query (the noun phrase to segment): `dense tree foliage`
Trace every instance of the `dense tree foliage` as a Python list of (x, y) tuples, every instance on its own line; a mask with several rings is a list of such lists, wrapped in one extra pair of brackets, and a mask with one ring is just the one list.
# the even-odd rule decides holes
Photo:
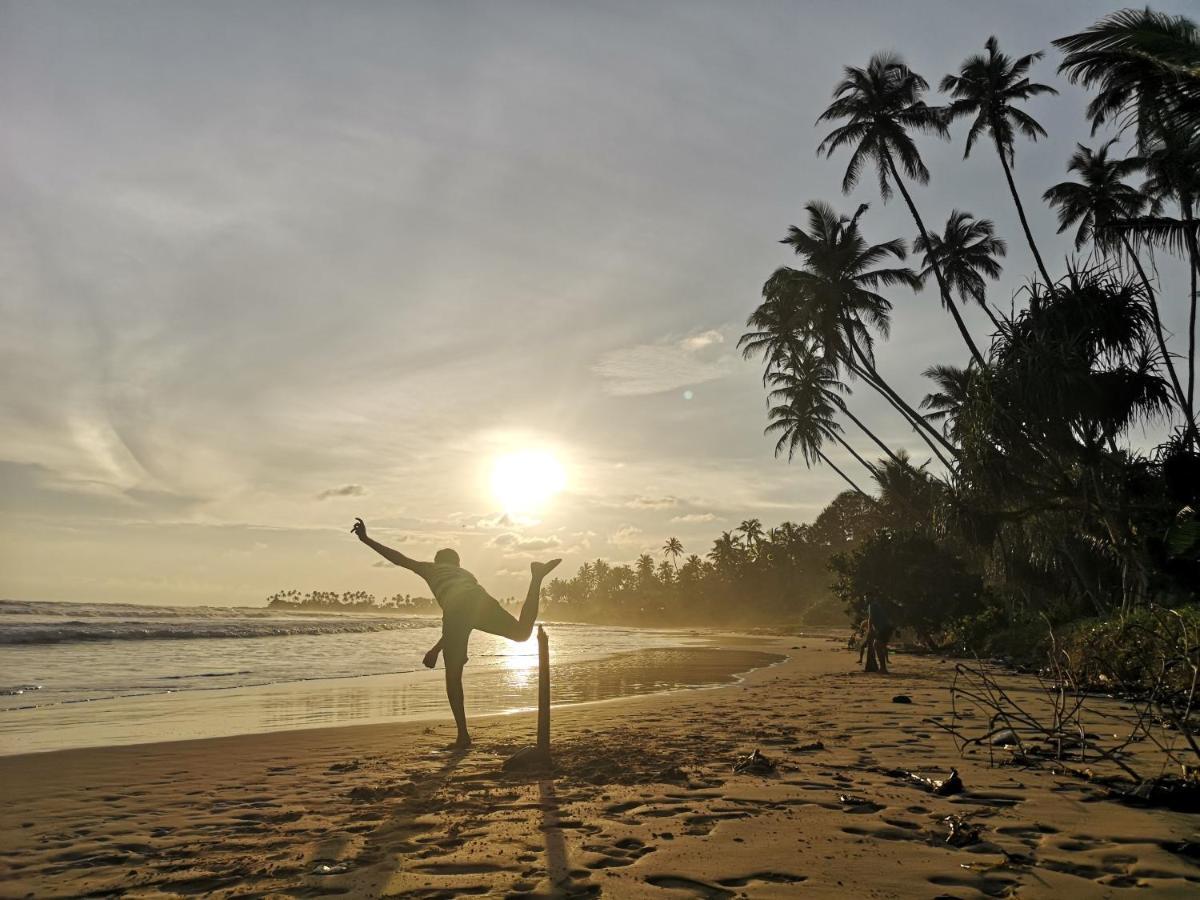
[[(1031, 78), (1042, 52), (1008, 56), (994, 37), (940, 82), (944, 106), (929, 102), (929, 82), (894, 54), (875, 54), (864, 67), (847, 66), (820, 121), (834, 124), (817, 152), (850, 154), (841, 189), (848, 194), (871, 169), (885, 203), (898, 190), (917, 228), (910, 245), (923, 264), (909, 269), (907, 236), (867, 237), (864, 203), (850, 216), (816, 200), (783, 239), (798, 259), (769, 276), (740, 345), (747, 357), (761, 357), (775, 454), (833, 467), (849, 486), (811, 525), (785, 524), (764, 533), (755, 521), (718, 537), (704, 559), (692, 554), (679, 566), (642, 557), (633, 567), (597, 560), (545, 589), (553, 611), (581, 618), (670, 622), (796, 621), (829, 614), (829, 582), (853, 616), (868, 602), (888, 603), (922, 640), (934, 645), (971, 618), (995, 630), (1037, 617), (1123, 616), (1153, 604), (1194, 602), (1200, 581), (1200, 440), (1195, 411), (1197, 274), (1200, 270), (1195, 209), (1200, 193), (1200, 32), (1192, 20), (1127, 9), (1053, 43), (1064, 54), (1058, 71), (1096, 93), (1086, 111), (1094, 128), (1115, 127), (1116, 135), (1094, 148), (1080, 145), (1065, 167), (1072, 179), (1023, 196), (1014, 169), (1017, 136), (1036, 140), (1047, 132), (1022, 106), (1032, 98), (1058, 92)], [(931, 181), (917, 137), (949, 138), (958, 119), (967, 119), (966, 154), (984, 137), (992, 146), (1036, 266), (1006, 314), (987, 297), (1008, 247), (989, 219), (953, 209), (941, 234), (927, 228), (912, 189)], [(932, 389), (916, 406), (898, 393), (880, 371), (874, 354), (904, 293), (933, 283), (970, 357), (964, 368), (942, 359), (921, 362)], [(925, 444), (931, 459), (918, 463), (886, 444), (855, 410), (855, 390), (876, 391)], [(1076, 256), (1055, 274), (1036, 243), (1041, 219), (1025, 203), (1039, 194), (1057, 214), (1059, 231), (1074, 229)], [(1188, 333), (1171, 336), (1163, 326), (1160, 271), (1177, 264), (1187, 284)], [(993, 326), (989, 341), (971, 333), (959, 310), (965, 302), (985, 309)], [(1148, 452), (1136, 444), (1145, 424), (1166, 425), (1170, 437)], [(672, 538), (663, 549), (674, 563), (683, 550)]]

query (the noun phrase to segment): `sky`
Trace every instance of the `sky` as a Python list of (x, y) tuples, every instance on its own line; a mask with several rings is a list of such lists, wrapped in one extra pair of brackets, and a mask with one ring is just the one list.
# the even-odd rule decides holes
[[(1033, 73), (1062, 92), (1028, 104), (1050, 136), (1017, 146), (1016, 176), (1044, 257), (1059, 270), (1072, 245), (1037, 198), (1064, 173), (1076, 141), (1090, 141), (1082, 93), (1058, 78), (1051, 39), (1083, 28), (1118, 7), (1094, 2), (913, 2), (905, 4), (765, 2), (116, 3), (0, 2), (0, 598), (256, 606), (278, 588), (429, 594), (415, 576), (386, 566), (348, 533), (358, 515), (376, 538), (420, 559), (450, 545), (495, 596), (524, 595), (530, 559), (627, 561), (675, 536), (702, 556), (716, 536), (746, 520), (810, 522), (844, 485), (833, 471), (773, 457), (758, 363), (743, 361), (735, 345), (771, 271), (793, 260), (778, 241), (815, 198), (849, 213), (865, 201), (868, 239), (912, 238), (914, 227), (899, 199), (884, 205), (870, 179), (842, 197), (843, 156), (818, 159), (819, 116), (845, 64), (864, 65), (873, 50), (897, 50), (934, 85), (994, 33), (1008, 52), (1048, 51)], [(991, 298), (1006, 309), (1033, 269), (998, 162), (985, 145), (963, 161), (964, 123), (949, 143), (920, 140), (933, 180), (914, 194), (926, 220), (940, 224), (954, 207), (992, 218), (1011, 249)], [(951, 319), (929, 292), (895, 291), (892, 338), (878, 348), (879, 369), (914, 406), (927, 389), (920, 372), (936, 362), (963, 364), (967, 355)], [(489, 480), (497, 458), (534, 449), (559, 461), (566, 485), (545, 507), (515, 515), (501, 507)], [(859, 389), (851, 405), (890, 445), (928, 456), (897, 415)], [(1186, 317), (1181, 263), (1160, 257), (1164, 321), (1182, 347)], [(987, 342), (982, 312), (966, 313), (975, 338)], [(854, 478), (867, 478), (843, 452), (832, 456)], [(1188, 4), (1155, 4), (1156, 10), (1189, 14)]]

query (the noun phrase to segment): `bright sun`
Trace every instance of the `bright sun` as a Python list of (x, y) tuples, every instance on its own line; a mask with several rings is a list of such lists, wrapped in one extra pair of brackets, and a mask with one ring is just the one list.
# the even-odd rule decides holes
[(564, 488), (566, 479), (564, 469), (552, 454), (542, 451), (521, 451), (498, 458), (494, 464), (491, 481), (493, 492), (507, 513), (525, 513), (538, 511), (556, 494)]

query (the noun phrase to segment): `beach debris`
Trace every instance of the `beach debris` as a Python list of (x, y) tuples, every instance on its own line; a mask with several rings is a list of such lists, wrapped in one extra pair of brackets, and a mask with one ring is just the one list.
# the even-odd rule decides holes
[(891, 702), (895, 704), (912, 704), (913, 702), (910, 696), (904, 694), (900, 694), (893, 697)]
[(961, 816), (957, 815), (951, 815), (943, 818), (943, 824), (947, 827), (948, 831), (945, 843), (955, 847), (961, 847), (976, 843), (980, 840), (980, 827), (973, 824)]
[(767, 774), (775, 771), (776, 766), (775, 762), (763, 754), (757, 748), (749, 754), (737, 757), (732, 770), (737, 773), (760, 774)]
[(344, 762), (336, 763), (329, 766), (327, 770), (332, 773), (338, 773), (354, 771), (361, 767), (361, 762), (358, 758)]
[(318, 861), (313, 865), (312, 874), (317, 875), (332, 875), (344, 873), (349, 870), (350, 866), (349, 862), (332, 862)]
[(813, 751), (824, 750), (825, 746), (822, 741), (817, 740), (804, 744), (798, 745), (792, 748), (792, 752), (809, 752)]
[[(1200, 779), (1193, 775), (1186, 778), (1170, 775), (1163, 775), (1144, 780), (1130, 790), (1110, 789), (1109, 796), (1128, 805), (1166, 808), (1176, 812), (1193, 813), (1200, 813)], [(1116, 784), (1117, 778), (1104, 779), (1110, 784)]]
[(884, 806), (869, 799), (848, 794), (841, 794), (838, 798), (840, 803), (845, 807), (847, 812), (858, 813), (867, 813), (876, 812), (885, 808)]
[(1003, 729), (991, 735), (989, 741), (992, 746), (1004, 746), (1008, 745), (1019, 744), (1019, 740), (1016, 732), (1012, 729)]
[(949, 776), (945, 779), (932, 779), (911, 772), (907, 773), (909, 778), (924, 786), (928, 790), (939, 796), (947, 796), (961, 793), (965, 788), (956, 768), (951, 768)]

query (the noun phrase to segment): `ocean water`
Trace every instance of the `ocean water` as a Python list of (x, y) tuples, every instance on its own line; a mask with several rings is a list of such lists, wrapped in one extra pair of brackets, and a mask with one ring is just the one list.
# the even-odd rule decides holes
[[(0, 754), (405, 719), (448, 717), (441, 670), (427, 671), (420, 660), (441, 634), (438, 618), (242, 609), (0, 601)], [(549, 624), (555, 703), (574, 702), (724, 683), (741, 671), (774, 661), (768, 655), (719, 650), (702, 634), (571, 624)], [(537, 645), (533, 638), (521, 645), (477, 631), (472, 637), (466, 678), (469, 714), (526, 710), (535, 704)]]

